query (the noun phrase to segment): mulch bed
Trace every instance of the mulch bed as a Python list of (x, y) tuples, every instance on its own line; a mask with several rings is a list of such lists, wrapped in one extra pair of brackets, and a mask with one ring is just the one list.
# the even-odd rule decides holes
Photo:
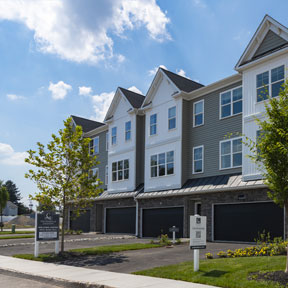
[(288, 273), (286, 273), (283, 271), (274, 271), (272, 272), (254, 272), (249, 274), (248, 280), (265, 281), (271, 281), (279, 284), (285, 286), (283, 287), (288, 287)]

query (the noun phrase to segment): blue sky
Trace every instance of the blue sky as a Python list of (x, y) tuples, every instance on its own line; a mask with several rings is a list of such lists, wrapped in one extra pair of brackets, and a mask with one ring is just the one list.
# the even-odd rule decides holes
[(206, 85), (235, 73), (234, 67), (264, 16), (268, 14), (284, 25), (288, 26), (287, 11), (288, 1), (206, 0), (157, 0), (72, 0), (38, 1), (28, 0), (20, 1), (0, 0), (0, 122), (0, 179), (5, 181), (11, 179), (20, 189), (24, 202), (28, 204), (28, 196), (36, 191), (35, 185), (24, 178), (24, 174), (29, 168), (23, 161), (26, 155), (25, 151), (35, 148), (38, 141), (46, 145), (51, 138), (51, 134), (57, 132), (63, 126), (63, 120), (72, 114), (101, 121), (118, 86), (146, 93), (158, 66), (163, 65), (169, 70), (183, 75)]

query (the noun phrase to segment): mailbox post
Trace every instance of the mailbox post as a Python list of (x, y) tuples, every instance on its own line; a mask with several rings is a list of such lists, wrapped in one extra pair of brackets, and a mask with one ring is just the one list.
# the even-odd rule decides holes
[(195, 216), (190, 216), (190, 249), (194, 249), (194, 271), (199, 271), (199, 249), (206, 249), (206, 216), (205, 216), (193, 215)]
[(176, 243), (176, 239), (175, 235), (176, 237), (176, 232), (179, 232), (179, 228), (175, 227), (177, 226), (171, 226), (173, 227), (169, 228), (169, 232), (172, 232), (173, 234), (173, 238), (172, 243), (175, 244)]

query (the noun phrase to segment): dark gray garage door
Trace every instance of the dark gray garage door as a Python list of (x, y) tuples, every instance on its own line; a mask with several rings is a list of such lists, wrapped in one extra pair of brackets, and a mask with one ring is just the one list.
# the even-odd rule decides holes
[(283, 209), (271, 202), (265, 202), (259, 203), (232, 204), (214, 205), (214, 241), (232, 241), (253, 242), (258, 236), (258, 232), (262, 233), (263, 231), (270, 232), (271, 237), (283, 237), (284, 231), (284, 220)]
[(130, 207), (128, 208), (107, 208), (106, 211), (106, 233), (122, 233), (135, 234), (136, 216), (136, 208), (134, 207)]
[(143, 215), (142, 213), (143, 220), (142, 225), (143, 233), (143, 237), (157, 237), (163, 234), (168, 234), (169, 237), (172, 237), (172, 233), (168, 232), (170, 227), (175, 226), (179, 228), (179, 233), (176, 233), (176, 237), (183, 237), (183, 207), (175, 207), (177, 208), (172, 208), (150, 209), (143, 209)]
[(84, 232), (90, 232), (90, 210), (86, 210), (88, 211), (83, 211), (80, 215), (80, 216), (75, 218), (74, 212), (70, 211), (70, 229), (73, 230), (78, 231), (76, 230), (81, 230)]

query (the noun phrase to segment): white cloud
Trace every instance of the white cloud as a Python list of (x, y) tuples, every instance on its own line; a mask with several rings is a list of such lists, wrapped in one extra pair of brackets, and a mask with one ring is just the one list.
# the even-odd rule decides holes
[(82, 95), (87, 96), (91, 94), (92, 90), (92, 88), (90, 87), (82, 86), (80, 87), (79, 88), (79, 95)]
[(140, 91), (136, 86), (132, 86), (129, 88), (127, 89), (136, 93), (141, 94), (143, 95), (142, 91)]
[(26, 99), (24, 96), (13, 94), (7, 94), (6, 96), (10, 101), (14, 101)]
[(17, 166), (24, 165), (26, 164), (24, 160), (27, 156), (28, 158), (28, 153), (26, 152), (15, 152), (11, 145), (3, 143), (0, 143), (0, 164), (2, 164), (12, 166)]
[(176, 69), (176, 73), (181, 76), (186, 78), (190, 79), (187, 75), (186, 77), (186, 72), (182, 69)]
[(103, 121), (108, 110), (115, 93), (113, 90), (112, 92), (108, 93), (104, 92), (98, 95), (95, 95), (91, 96), (93, 107), (95, 112), (95, 116), (91, 117), (94, 120), (99, 121)]
[(148, 75), (151, 76), (153, 76), (157, 73), (158, 69), (158, 68), (162, 68), (167, 70), (166, 66), (164, 65), (161, 65), (157, 66), (152, 69), (148, 71)]
[(207, 7), (206, 3), (202, 0), (192, 0), (193, 5), (198, 8), (203, 8), (201, 9), (207, 8)]
[(52, 98), (56, 100), (63, 99), (65, 98), (68, 92), (68, 91), (72, 90), (72, 87), (68, 84), (64, 83), (63, 81), (59, 81), (59, 82), (55, 84), (51, 82), (50, 83), (48, 90), (51, 91), (52, 95)]
[(162, 41), (171, 38), (166, 27), (170, 20), (157, 4), (155, 0), (72, 0), (59, 0), (47, 1), (25, 0), (20, 1), (0, 0), (0, 20), (9, 20), (23, 23), (29, 29), (34, 32), (34, 38), (37, 49), (45, 53), (55, 54), (64, 59), (79, 62), (83, 62), (96, 63), (102, 60), (115, 58), (119, 63), (125, 59), (123, 55), (114, 55), (112, 35), (124, 36), (125, 31), (132, 30), (145, 26), (151, 38), (158, 41)]

